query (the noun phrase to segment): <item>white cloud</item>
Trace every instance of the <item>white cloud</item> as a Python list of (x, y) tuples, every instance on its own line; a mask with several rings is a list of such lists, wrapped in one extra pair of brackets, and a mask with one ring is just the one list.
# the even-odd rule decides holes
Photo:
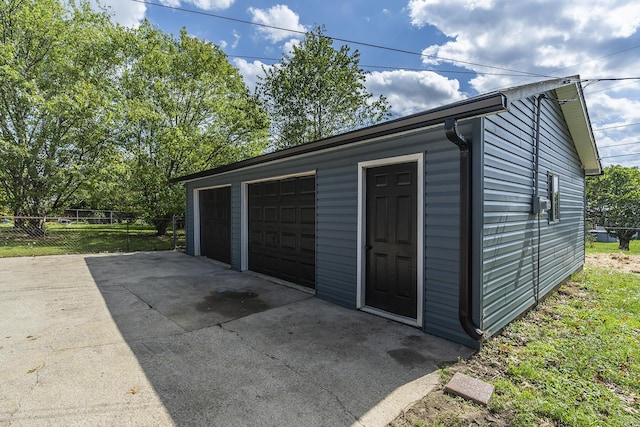
[[(305, 33), (306, 29), (299, 21), (299, 16), (285, 5), (276, 5), (268, 9), (250, 8), (247, 10), (252, 16), (252, 22), (256, 23)], [(267, 40), (276, 43), (294, 37), (303, 37), (304, 33), (296, 36), (290, 31), (281, 30), (274, 28), (258, 27), (258, 32), (266, 37)]]
[[(222, 10), (227, 9), (233, 4), (235, 0), (184, 0), (184, 4), (191, 4), (201, 9), (208, 10)], [(175, 2), (179, 3), (179, 0), (164, 0), (167, 1)]]
[[(131, 0), (101, 0), (100, 3), (108, 8), (112, 14), (115, 22), (127, 27), (137, 27), (145, 17), (147, 6), (143, 3), (135, 2)], [(159, 0), (160, 4), (171, 7), (179, 7), (183, 4), (190, 4), (205, 10), (220, 10), (229, 8), (233, 4), (235, 0), (185, 0), (181, 2), (180, 0)], [(97, 7), (95, 0), (92, 0), (93, 8)]]
[[(236, 32), (238, 31), (233, 30), (232, 34), (234, 39), (230, 46), (231, 49), (235, 49), (238, 45), (241, 38), (241, 36)], [(227, 48), (229, 46), (229, 42), (225, 40), (220, 40), (219, 43), (218, 43), (223, 50)]]
[[(637, 53), (640, 47), (640, 3), (626, 0), (612, 0), (605, 2), (598, 0), (531, 0), (527, 1), (497, 0), (409, 0), (407, 10), (412, 23), (416, 27), (433, 26), (448, 38), (441, 44), (427, 46), (422, 53), (438, 57), (424, 58), (423, 62), (428, 64), (449, 63), (480, 73), (468, 82), (472, 88), (480, 93), (555, 76), (579, 74), (584, 79), (627, 77), (637, 75)], [(591, 86), (585, 82), (585, 94), (593, 128), (640, 122), (640, 83), (604, 90), (611, 84), (597, 83)], [(640, 126), (631, 126), (595, 133), (597, 143), (605, 145), (628, 140), (631, 136), (626, 133), (640, 130)], [(607, 152), (630, 153), (629, 146), (612, 148)], [(604, 164), (622, 162), (626, 157), (603, 159)], [(538, 74), (532, 75), (515, 73), (506, 69)], [(640, 156), (630, 158), (638, 165)], [(499, 68), (483, 67), (478, 64), (483, 64)], [(631, 145), (639, 153), (640, 147)]]
[(180, 1), (178, 0), (159, 0), (159, 3), (166, 6), (173, 7), (179, 7), (180, 5)]
[(382, 95), (386, 97), (392, 108), (393, 113), (402, 116), (426, 110), (430, 108), (449, 103), (466, 97), (460, 90), (458, 81), (449, 79), (431, 71), (417, 71), (395, 70), (394, 71), (372, 72), (367, 76), (366, 85), (367, 89), (375, 95)]
[(252, 62), (249, 62), (241, 58), (234, 58), (232, 61), (238, 69), (249, 89), (252, 94), (255, 90), (256, 85), (259, 80), (259, 76), (264, 76), (263, 68), (268, 69), (273, 66), (261, 62), (257, 60)]
[(233, 34), (234, 40), (232, 44), (231, 43), (231, 48), (234, 49), (237, 47), (240, 41), (241, 37), (235, 30), (233, 30)]
[[(113, 17), (113, 21), (127, 27), (137, 27), (145, 17), (145, 15), (147, 8), (145, 4), (131, 1), (132, 0), (102, 0), (100, 3), (107, 8)], [(92, 1), (92, 6), (95, 10), (97, 7), (97, 3)]]
[(640, 100), (622, 96), (614, 96), (610, 93), (600, 92), (590, 93), (585, 89), (587, 99), (590, 104), (588, 108), (592, 108), (596, 111), (590, 112), (590, 117), (594, 128), (626, 125), (640, 121), (638, 113), (640, 110)]
[(282, 50), (282, 53), (288, 55), (293, 53), (294, 47), (301, 43), (301, 41), (302, 40), (293, 38), (284, 43)]
[[(627, 60), (620, 62), (621, 56), (592, 60), (614, 52), (621, 38), (636, 34), (640, 26), (640, 4), (621, 0), (614, 0), (604, 3), (599, 0), (540, 0), (532, 1), (490, 0), (409, 0), (408, 11), (413, 25), (420, 27), (427, 25), (434, 26), (451, 40), (439, 45), (428, 46), (422, 53), (448, 59), (424, 58), (425, 63), (451, 62), (478, 72), (506, 73), (495, 69), (471, 64), (485, 64), (546, 75), (575, 74), (592, 77), (605, 74), (614, 67), (617, 72), (631, 72), (637, 67)], [(480, 92), (506, 86), (522, 80), (522, 77), (482, 76), (472, 81), (473, 86)], [(450, 59), (465, 61), (456, 63)]]

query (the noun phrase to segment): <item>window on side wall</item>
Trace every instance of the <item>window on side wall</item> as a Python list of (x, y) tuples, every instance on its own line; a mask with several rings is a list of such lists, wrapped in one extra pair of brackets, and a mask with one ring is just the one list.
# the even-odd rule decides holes
[(548, 212), (549, 223), (554, 223), (559, 222), (560, 218), (559, 176), (553, 173), (548, 173), (548, 195), (550, 202), (550, 208)]

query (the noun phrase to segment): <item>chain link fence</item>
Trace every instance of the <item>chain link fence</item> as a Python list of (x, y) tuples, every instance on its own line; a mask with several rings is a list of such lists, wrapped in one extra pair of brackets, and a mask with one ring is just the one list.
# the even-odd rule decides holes
[[(117, 219), (101, 217), (87, 217), (81, 218), (65, 216), (61, 217), (26, 217), (0, 216), (0, 258), (5, 257), (69, 254), (173, 250), (184, 250), (185, 244), (184, 221), (182, 217), (133, 219)], [(164, 233), (158, 234), (157, 229), (163, 229)]]

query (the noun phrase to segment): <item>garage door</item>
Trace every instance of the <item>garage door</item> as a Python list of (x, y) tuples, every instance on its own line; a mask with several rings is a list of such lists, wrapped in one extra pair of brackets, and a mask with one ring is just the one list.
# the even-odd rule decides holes
[(248, 189), (249, 197), (249, 230), (248, 261), (250, 270), (276, 277), (312, 288), (315, 288), (315, 176), (305, 176), (250, 184)]
[(200, 234), (200, 254), (219, 261), (229, 264), (231, 263), (231, 243), (230, 239), (231, 219), (231, 186), (213, 189), (199, 190)]

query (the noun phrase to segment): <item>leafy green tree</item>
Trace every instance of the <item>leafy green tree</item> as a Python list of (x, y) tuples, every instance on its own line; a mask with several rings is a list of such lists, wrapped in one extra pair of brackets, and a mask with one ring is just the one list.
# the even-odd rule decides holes
[(376, 98), (365, 89), (366, 74), (359, 66), (360, 55), (358, 51), (351, 53), (349, 46), (343, 46), (338, 50), (333, 48), (333, 40), (323, 34), (324, 28), (318, 27), (307, 34), (305, 39), (294, 47), (292, 53), (284, 55), (280, 64), (264, 70), (265, 75), (257, 85), (256, 92), (264, 103), (271, 118), (272, 143), (276, 149), (297, 145), (370, 125), (388, 118), (389, 105), (383, 96)]
[(171, 178), (260, 154), (267, 146), (268, 119), (265, 112), (250, 94), (239, 73), (231, 64), (218, 46), (188, 35), (185, 29), (181, 30), (178, 38), (162, 32), (145, 21), (140, 27), (131, 33), (129, 61), (122, 74), (121, 91), (124, 97), (124, 115), (119, 138), (121, 142), (123, 168), (119, 177), (122, 185), (123, 209), (133, 211), (148, 218), (156, 225), (159, 235), (164, 233), (169, 222), (157, 219), (185, 212), (184, 190), (181, 185), (168, 183)]
[(4, 191), (7, 206), (14, 215), (41, 216), (61, 208), (75, 191), (93, 178), (101, 166), (104, 153), (112, 147), (110, 136), (114, 116), (112, 96), (119, 56), (117, 46), (120, 29), (112, 24), (107, 14), (92, 11), (87, 1), (76, 4), (63, 4), (56, 0), (3, 0), (0, 4), (0, 154), (0, 185)]
[(604, 226), (610, 235), (619, 239), (619, 250), (629, 250), (629, 242), (640, 228), (640, 170), (636, 167), (624, 167), (617, 165), (606, 167), (602, 176), (587, 178), (586, 194), (587, 202), (587, 215), (594, 225)]

